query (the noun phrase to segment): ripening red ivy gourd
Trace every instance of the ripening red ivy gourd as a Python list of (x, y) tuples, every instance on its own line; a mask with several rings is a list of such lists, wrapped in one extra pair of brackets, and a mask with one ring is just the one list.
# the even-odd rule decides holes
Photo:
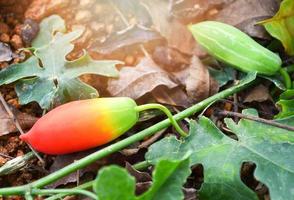
[(181, 135), (186, 136), (185, 132), (181, 130), (167, 109), (163, 106), (159, 104), (149, 104), (138, 106), (132, 98), (123, 97), (118, 98), (101, 98), (76, 101), (65, 104), (58, 107), (49, 112), (37, 121), (29, 132), (20, 136), (22, 140), (30, 144), (35, 150), (48, 154), (53, 154), (53, 155), (70, 153), (84, 150), (105, 144), (117, 138), (135, 125), (138, 120), (140, 111), (148, 109), (158, 108), (165, 112), (169, 117), (172, 123), (180, 133)]

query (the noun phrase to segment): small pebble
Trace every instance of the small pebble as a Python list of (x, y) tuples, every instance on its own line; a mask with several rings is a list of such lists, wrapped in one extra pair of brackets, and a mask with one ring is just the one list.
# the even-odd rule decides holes
[(96, 5), (94, 10), (95, 14), (101, 14), (101, 13), (103, 9), (104, 8), (100, 5), (98, 4)]
[(0, 156), (0, 166), (3, 166), (7, 161), (7, 159), (3, 157)]
[(129, 55), (125, 57), (127, 58), (124, 59), (126, 65), (128, 66), (132, 66), (133, 65), (135, 60), (134, 56)]
[(0, 70), (3, 69), (4, 69), (10, 65), (6, 62), (0, 62)]
[(107, 24), (106, 31), (109, 35), (110, 34), (112, 33), (114, 27), (113, 24), (109, 24), (108, 26)]
[(76, 21), (80, 21), (85, 22), (90, 20), (92, 15), (91, 14), (89, 11), (85, 10), (80, 10), (82, 11), (78, 11), (75, 18)]
[(15, 26), (20, 23), (19, 22), (16, 18), (15, 20), (15, 17), (13, 15), (9, 15), (8, 17), (7, 15), (6, 22), (7, 24), (13, 27), (14, 26)]
[(39, 31), (39, 26), (37, 22), (31, 19), (26, 19), (24, 22), (24, 23), (21, 28), (21, 34), (20, 34), (23, 40), (26, 44), (30, 44), (32, 41), (37, 35)]
[(14, 98), (9, 100), (8, 99), (7, 103), (17, 108), (21, 107), (20, 106), (19, 101), (18, 103), (18, 98)]
[(16, 49), (23, 48), (23, 44), (22, 40), (20, 36), (15, 34), (16, 35), (13, 35), (10, 41), (10, 43), (14, 49)]
[(17, 152), (16, 156), (18, 157), (19, 156), (23, 156), (24, 154), (25, 153), (21, 150), (17, 150)]
[(4, 33), (0, 34), (0, 42), (7, 43), (9, 43), (10, 39), (10, 37), (7, 33)]
[(80, 1), (80, 6), (83, 7), (89, 7), (93, 5), (96, 1), (97, 0), (84, 0)]
[(14, 28), (13, 30), (14, 34), (20, 35), (21, 34), (21, 30), (22, 26), (21, 24), (17, 24)]
[(93, 23), (92, 21), (90, 25), (91, 29), (92, 29), (97, 32), (104, 31), (105, 29), (105, 24), (103, 23), (99, 23), (94, 21)]
[(0, 33), (4, 33), (8, 34), (9, 32), (9, 26), (6, 24), (2, 22), (0, 22)]

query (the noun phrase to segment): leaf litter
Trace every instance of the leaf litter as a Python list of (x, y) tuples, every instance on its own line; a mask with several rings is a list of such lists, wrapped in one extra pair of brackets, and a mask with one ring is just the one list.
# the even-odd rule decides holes
[[(265, 8), (262, 1), (255, 0), (246, 5), (247, 1), (219, 0), (202, 1), (198, 0), (164, 1), (159, 2), (149, 1), (138, 1), (128, 0), (123, 3), (117, 1), (94, 3), (94, 1), (81, 2), (69, 1), (50, 1), (46, 0), (38, 1), (34, 0), (25, 13), (26, 18), (34, 19), (39, 22), (49, 15), (58, 13), (65, 19), (68, 30), (74, 30), (78, 27), (85, 30), (79, 39), (72, 42), (77, 46), (69, 57), (80, 55), (82, 53), (74, 54), (84, 48), (88, 51), (92, 58), (101, 60), (105, 59), (120, 60), (128, 64), (118, 66), (120, 77), (103, 79), (94, 75), (83, 75), (82, 80), (96, 88), (102, 96), (118, 96), (122, 95), (130, 96), (140, 102), (154, 101), (179, 107), (187, 107), (217, 92), (219, 88), (232, 83), (232, 79), (227, 74), (232, 73), (226, 71), (227, 76), (216, 76), (208, 70), (209, 65), (202, 63), (203, 59), (207, 58), (207, 54), (197, 45), (186, 28), (186, 24), (202, 19), (217, 19), (234, 25), (255, 37), (268, 40), (268, 36), (260, 26), (252, 26), (256, 21), (273, 16), (276, 10), (276, 1), (269, 1)], [(76, 182), (84, 179), (89, 170), (78, 175), (74, 174), (68, 179), (63, 180), (53, 187)], [(134, 191), (140, 189), (136, 194), (144, 194), (152, 185), (152, 181), (147, 179), (146, 183), (136, 183)], [(67, 165), (64, 158), (60, 157), (48, 164), (53, 171)], [(194, 186), (189, 185), (187, 189), (183, 189), (186, 199), (196, 199)], [(254, 96), (237, 103), (243, 104), (247, 101), (261, 101), (262, 97)], [(146, 75), (152, 70), (155, 77)], [(142, 44), (148, 54), (141, 51)], [(70, 162), (73, 162), (76, 158), (73, 154)], [(200, 195), (206, 194), (204, 189), (200, 191)], [(131, 155), (140, 157), (142, 153)], [(106, 160), (102, 165), (110, 163)], [(96, 166), (93, 172), (101, 166)], [(119, 170), (113, 169), (114, 174)], [(93, 12), (87, 12), (93, 8)], [(122, 12), (124, 18), (120, 17)], [(124, 19), (128, 21), (127, 26)], [(112, 13), (110, 18), (108, 13)], [(159, 45), (161, 49), (157, 50)]]

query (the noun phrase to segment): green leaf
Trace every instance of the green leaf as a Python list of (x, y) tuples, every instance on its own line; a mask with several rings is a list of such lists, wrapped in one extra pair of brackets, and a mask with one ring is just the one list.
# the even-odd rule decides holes
[(224, 67), (223, 69), (219, 70), (217, 70), (213, 68), (209, 68), (209, 72), (212, 77), (219, 83), (219, 87), (221, 87), (228, 83), (228, 82), (233, 80), (235, 70), (233, 68), (229, 67)]
[(67, 101), (72, 101), (78, 99), (86, 99), (95, 98), (99, 96), (97, 90), (89, 85), (88, 85), (77, 79), (62, 79), (61, 83), (60, 81), (59, 84), (58, 93), (55, 98), (55, 102), (58, 104), (60, 104)]
[(273, 76), (265, 76), (261, 75), (259, 76), (270, 81), (277, 87), (281, 90), (284, 90), (282, 91), (286, 90), (286, 88), (284, 84), (284, 80), (283, 82), (282, 78), (280, 74)]
[(277, 104), (280, 108), (280, 110), (281, 110), (279, 114), (274, 117), (277, 119), (281, 119), (294, 116), (294, 91), (292, 88), (291, 90), (287, 90), (280, 95), (280, 99), (277, 103)]
[(274, 37), (281, 41), (286, 51), (289, 55), (294, 55), (294, 0), (284, 0), (281, 4), (280, 9), (276, 15), (272, 18), (262, 22), (268, 32)]
[[(240, 171), (243, 162), (254, 162), (257, 166), (254, 174), (256, 179), (268, 185), (272, 200), (280, 200), (289, 199), (290, 196), (294, 196), (294, 160), (291, 158), (294, 153), (294, 136), (293, 132), (252, 121), (242, 119), (237, 125), (230, 119), (226, 119), (226, 123), (229, 129), (237, 135), (238, 141), (232, 139), (224, 134), (207, 118), (201, 117), (198, 124), (191, 122), (190, 129), (190, 136), (183, 141), (179, 141), (174, 137), (165, 138), (151, 146), (146, 156), (147, 161), (155, 163), (160, 159), (169, 158), (179, 158), (184, 156), (185, 152), (191, 152), (191, 165), (202, 164), (204, 168), (204, 182), (200, 191), (200, 199), (206, 199), (247, 200), (258, 199), (255, 193), (248, 188), (240, 179)], [(244, 114), (256, 115), (256, 111), (248, 110)], [(287, 123), (294, 124), (294, 118), (287, 119)]]
[(33, 78), (29, 79), (23, 79), (18, 82), (17, 83), (15, 89), (17, 94), (19, 98), (19, 102), (22, 104), (26, 104), (34, 101), (38, 102), (41, 107), (44, 108), (48, 108), (50, 107), (52, 103), (52, 99), (53, 99), (57, 91), (57, 89), (53, 81), (47, 79), (39, 78)]
[(104, 168), (100, 170), (96, 179), (93, 185), (93, 188), (97, 195), (99, 199), (104, 200), (134, 200), (135, 198), (135, 179), (131, 175), (130, 176), (126, 170), (120, 167), (116, 166), (110, 166)]
[(172, 200), (181, 200), (185, 197), (182, 191), (182, 187), (190, 173), (189, 160), (187, 159), (185, 160), (172, 161), (166, 160), (160, 160), (156, 166), (155, 170), (153, 174), (153, 183), (149, 190), (140, 196), (135, 196), (135, 179), (128, 174), (126, 170), (116, 166), (111, 166), (104, 168), (100, 170), (98, 175), (94, 184), (94, 191), (98, 194), (99, 199), (108, 200), (161, 200), (165, 199)]
[(38, 35), (34, 40), (32, 43), (32, 46), (36, 48), (42, 47), (43, 46), (47, 44), (53, 39), (55, 31), (56, 32), (66, 32), (66, 28), (64, 20), (57, 15), (53, 15), (44, 20), (40, 23), (40, 30)]
[(92, 87), (80, 81), (78, 77), (84, 74), (93, 74), (111, 77), (118, 77), (118, 72), (114, 65), (121, 63), (122, 62), (109, 60), (107, 61), (103, 61), (93, 60), (85, 51), (84, 55), (76, 60), (70, 61), (66, 60), (66, 56), (74, 49), (73, 41), (80, 37), (83, 31), (81, 30), (77, 30), (67, 33), (61, 33), (60, 31), (65, 32), (65, 25), (63, 20), (57, 15), (53, 15), (43, 20), (40, 25), (40, 32), (33, 42), (34, 55), (23, 63), (10, 66), (6, 70), (0, 71), (0, 85), (7, 84), (20, 80), (16, 85), (16, 91), (19, 97), (21, 105), (34, 101), (38, 102), (41, 107), (47, 109), (52, 105), (57, 103), (59, 104), (74, 100), (93, 98), (98, 96), (98, 92)]
[(14, 82), (20, 79), (27, 77), (33, 76), (37, 76), (43, 73), (43, 69), (39, 66), (38, 59), (35, 57), (33, 56), (26, 61), (26, 62), (18, 64), (14, 64), (9, 67), (4, 69), (5, 70), (0, 71), (0, 85), (13, 83)]
[(189, 160), (187, 159), (183, 161), (176, 161), (160, 160), (153, 174), (153, 183), (151, 188), (137, 199), (144, 200), (160, 200), (164, 199), (173, 200), (180, 200), (184, 199), (184, 195), (182, 191), (182, 187), (190, 173), (191, 173), (189, 165)]

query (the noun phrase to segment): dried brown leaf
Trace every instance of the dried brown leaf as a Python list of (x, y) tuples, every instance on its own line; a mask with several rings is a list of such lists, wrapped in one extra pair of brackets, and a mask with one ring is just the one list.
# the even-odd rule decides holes
[(216, 17), (216, 20), (219, 21), (230, 24), (239, 28), (250, 35), (254, 37), (261, 38), (261, 39), (268, 38), (268, 36), (263, 26), (257, 25), (255, 24), (258, 22), (271, 17), (278, 11), (279, 3), (275, 0), (237, 0), (230, 4), (225, 7), (220, 11)]
[[(80, 178), (87, 173), (88, 174), (92, 174), (92, 178), (96, 177), (97, 172), (103, 165), (112, 163), (122, 165), (124, 162), (125, 157), (120, 154), (114, 154), (106, 158), (102, 159), (101, 159), (76, 172), (72, 173), (69, 175), (65, 177), (60, 179), (54, 183), (50, 185), (47, 186), (47, 188), (55, 188), (59, 186), (64, 185), (71, 183), (79, 182)], [(76, 161), (77, 160), (81, 159), (94, 152), (98, 150), (96, 149), (93, 149), (89, 150), (75, 153), (57, 156), (54, 161), (49, 170), (50, 173), (57, 171), (62, 168)]]
[(160, 34), (154, 30), (138, 25), (133, 25), (121, 31), (112, 33), (107, 39), (107, 40), (103, 42), (97, 41), (91, 44), (90, 49), (90, 50), (101, 53), (102, 54), (110, 54), (115, 51), (121, 50), (126, 47), (130, 46), (149, 42), (157, 40), (161, 40), (162, 38)]
[(270, 94), (269, 89), (265, 86), (261, 84), (255, 87), (251, 90), (250, 90), (249, 94), (247, 94), (244, 100), (245, 103), (256, 102), (263, 102), (268, 100), (272, 100), (272, 98)]
[(189, 98), (191, 103), (194, 103), (202, 100), (217, 92), (218, 90), (218, 86), (214, 80), (210, 77), (208, 69), (201, 61), (198, 57), (194, 56), (193, 56), (191, 60), (191, 64), (185, 69), (179, 72), (175, 73), (173, 73), (184, 87), (185, 87), (187, 94), (188, 98)]
[(137, 99), (148, 93), (152, 91), (159, 86), (165, 86), (170, 89), (174, 88), (178, 86), (175, 82), (171, 80), (168, 73), (160, 68), (149, 58), (145, 57), (140, 62), (136, 67), (125, 67), (121, 69), (120, 73), (120, 77), (116, 79), (113, 78), (108, 81), (108, 88), (109, 93), (113, 96), (125, 96), (130, 97), (134, 99)]
[[(1, 103), (0, 104), (0, 136), (1, 136), (12, 133), (17, 131), (17, 129), (13, 121), (6, 111)], [(37, 118), (25, 113), (23, 113), (17, 110), (13, 107), (10, 107), (10, 108), (13, 112), (15, 116), (18, 120), (22, 129), (25, 130), (26, 130), (32, 127), (35, 122), (36, 122), (38, 118)]]
[(171, 5), (169, 1), (146, 0), (141, 0), (142, 4), (145, 5), (149, 12), (153, 20), (153, 23), (157, 31), (159, 31), (164, 38), (166, 38), (169, 47), (175, 48), (184, 53), (191, 54), (192, 51), (196, 43), (192, 35), (188, 30), (184, 24), (180, 23), (177, 19), (172, 17), (171, 14)]
[(69, 5), (70, 1), (71, 0), (53, 0), (55, 1), (47, 0), (34, 0), (26, 11), (25, 14), (25, 18), (34, 20), (39, 21), (43, 18), (48, 16), (51, 14), (52, 14), (59, 9), (65, 8)]
[(169, 72), (179, 71), (186, 67), (186, 65), (189, 65), (190, 63), (190, 56), (187, 55), (182, 53), (175, 49), (166, 47), (164, 46), (160, 46), (156, 47), (152, 55), (153, 61), (164, 69)]
[(126, 168), (129, 173), (133, 176), (135, 177), (137, 183), (138, 182), (143, 182), (152, 181), (152, 177), (150, 176), (151, 175), (145, 172), (141, 172), (135, 169), (131, 164), (127, 162), (126, 164)]
[(180, 86), (172, 89), (169, 89), (163, 86), (161, 86), (152, 91), (152, 95), (155, 100), (160, 103), (164, 104), (173, 105), (171, 106), (189, 107), (191, 104), (191, 99), (189, 99), (184, 89), (181, 87)]

